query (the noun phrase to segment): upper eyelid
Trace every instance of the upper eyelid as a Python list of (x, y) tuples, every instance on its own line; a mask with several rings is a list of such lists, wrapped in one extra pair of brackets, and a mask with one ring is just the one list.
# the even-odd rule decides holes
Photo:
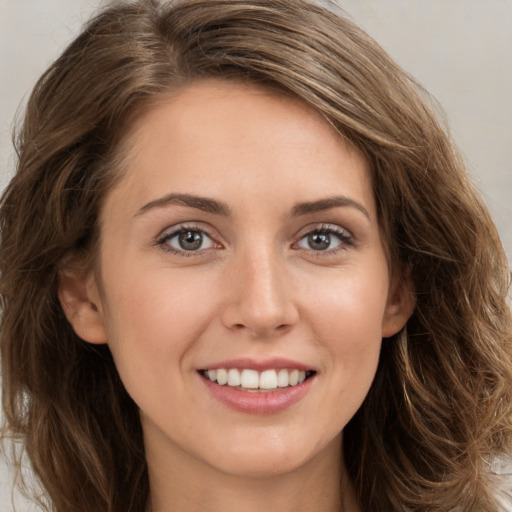
[[(222, 238), (215, 229), (201, 221), (184, 221), (162, 229), (156, 237), (157, 243), (161, 243), (176, 235), (180, 232), (187, 229), (191, 230), (200, 231), (210, 238), (217, 244), (224, 245)], [(292, 238), (294, 244), (310, 233), (324, 230), (331, 231), (335, 234), (344, 235), (344, 238), (355, 239), (352, 231), (345, 227), (338, 224), (325, 222), (316, 222), (307, 225), (298, 230)]]
[[(329, 257), (343, 250), (347, 250), (348, 248), (357, 246), (357, 241), (351, 231), (343, 227), (336, 224), (329, 224), (323, 223), (315, 226), (317, 227), (303, 228), (296, 237), (291, 247), (296, 250), (305, 251), (313, 254), (318, 257)], [(305, 237), (312, 233), (317, 233), (323, 231), (332, 234), (338, 237), (341, 242), (336, 247), (322, 251), (316, 251), (313, 249), (308, 249), (300, 247), (299, 244)]]
[(205, 227), (204, 223), (200, 222), (192, 221), (186, 221), (167, 227), (160, 231), (156, 238), (158, 240), (163, 240), (177, 234), (182, 231), (186, 230), (197, 231), (204, 233), (213, 239), (215, 234), (212, 234), (212, 229)]
[[(222, 243), (218, 242), (216, 238), (210, 234), (207, 230), (188, 222), (184, 222), (165, 229), (161, 231), (159, 236), (155, 240), (152, 245), (156, 246), (161, 250), (167, 253), (171, 253), (177, 256), (185, 257), (198, 257), (203, 256), (213, 249), (218, 249), (223, 247)], [(177, 236), (182, 232), (187, 230), (200, 232), (208, 238), (213, 246), (202, 249), (192, 250), (188, 251), (184, 249), (174, 247), (168, 242)]]
[(298, 231), (295, 236), (298, 240), (310, 233), (322, 231), (322, 230), (331, 231), (335, 233), (346, 233), (347, 237), (354, 238), (352, 231), (344, 227), (337, 224), (329, 223), (316, 223), (305, 226)]

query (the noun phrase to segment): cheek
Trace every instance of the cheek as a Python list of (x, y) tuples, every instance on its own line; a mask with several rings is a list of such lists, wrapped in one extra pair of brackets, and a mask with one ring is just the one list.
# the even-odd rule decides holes
[(368, 341), (371, 345), (375, 339), (382, 340), (382, 325), (387, 302), (388, 288), (387, 268), (381, 264), (376, 266), (372, 272), (367, 272), (369, 267), (358, 268), (354, 266), (341, 269), (337, 272), (302, 280), (302, 286), (301, 295), (307, 299), (307, 306), (303, 307), (310, 320), (311, 324), (319, 328), (331, 338), (338, 338), (339, 342), (354, 344), (362, 349)]
[[(174, 272), (169, 269), (143, 269), (136, 272), (120, 270), (113, 275), (107, 288), (109, 292), (106, 302), (113, 307), (107, 309), (107, 317), (115, 323), (116, 330), (120, 329), (135, 335), (145, 331), (154, 332), (164, 331), (167, 337), (176, 332), (195, 328), (200, 325), (201, 319), (211, 306), (208, 302), (208, 279), (200, 278), (190, 279), (186, 272)], [(148, 342), (149, 337), (144, 337)]]
[[(179, 404), (181, 408), (194, 400), (183, 380), (184, 370), (188, 371), (187, 363), (211, 316), (212, 305), (206, 299), (204, 283), (199, 283), (178, 277), (165, 277), (170, 271), (127, 273), (121, 270), (118, 274), (112, 274), (108, 286), (106, 324), (109, 346), (121, 379), (129, 394), (141, 409), (158, 421), (165, 422), (165, 412), (161, 403)], [(124, 279), (114, 279), (121, 275)]]
[(136, 378), (138, 373), (143, 371), (147, 374), (154, 375), (155, 379), (163, 377), (170, 368), (178, 368), (191, 345), (198, 339), (212, 317), (213, 305), (208, 299), (208, 281), (187, 279), (187, 275), (181, 275), (168, 270), (129, 272), (119, 268), (117, 273), (111, 273), (106, 284), (107, 289), (105, 318), (109, 346), (115, 359), (119, 372), (129, 378)]
[(325, 371), (333, 377), (332, 384), (341, 394), (335, 396), (340, 397), (345, 404), (352, 404), (347, 408), (353, 413), (359, 408), (374, 378), (378, 364), (382, 339), (382, 324), (386, 306), (388, 282), (386, 277), (388, 271), (361, 274), (354, 268), (345, 270), (316, 286), (306, 285), (310, 292), (308, 299), (308, 324), (313, 328), (312, 338), (326, 354), (327, 367)]

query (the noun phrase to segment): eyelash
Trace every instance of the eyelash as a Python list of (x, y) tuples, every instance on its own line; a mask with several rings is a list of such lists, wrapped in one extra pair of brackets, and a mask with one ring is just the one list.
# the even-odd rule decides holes
[(307, 249), (299, 248), (311, 253), (316, 257), (328, 257), (342, 251), (354, 246), (355, 244), (353, 236), (346, 230), (337, 226), (329, 225), (323, 225), (319, 228), (310, 229), (304, 233), (294, 245), (297, 246), (302, 241), (309, 237), (316, 235), (321, 235), (334, 236), (340, 241), (333, 249), (315, 250), (311, 248)]
[(173, 248), (168, 242), (180, 234), (190, 232), (195, 233), (199, 233), (206, 236), (211, 242), (213, 246), (221, 247), (221, 245), (215, 241), (205, 229), (193, 224), (184, 224), (177, 227), (170, 232), (166, 233), (157, 240), (157, 245), (161, 247), (165, 251), (179, 256), (190, 257), (196, 256), (201, 254), (208, 249), (204, 249), (196, 251), (192, 250), (188, 251), (184, 249), (181, 250)]
[[(323, 225), (318, 228), (310, 229), (302, 234), (292, 247), (315, 255), (315, 257), (327, 257), (354, 246), (355, 242), (353, 237), (346, 229), (331, 225)], [(180, 234), (189, 232), (196, 233), (200, 233), (204, 238), (205, 234), (213, 246), (217, 248), (222, 247), (205, 229), (193, 224), (185, 224), (177, 227), (170, 232), (158, 238), (157, 243), (164, 251), (180, 256), (187, 257), (194, 257), (202, 254), (211, 248), (195, 250), (176, 249), (169, 245), (169, 241)], [(318, 250), (302, 248), (297, 245), (308, 237), (315, 235), (321, 235), (334, 236), (339, 239), (339, 244), (332, 249)]]

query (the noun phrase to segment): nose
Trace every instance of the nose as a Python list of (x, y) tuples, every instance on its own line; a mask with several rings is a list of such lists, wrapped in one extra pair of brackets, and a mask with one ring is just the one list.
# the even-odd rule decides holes
[(264, 339), (274, 337), (289, 331), (297, 322), (299, 318), (299, 314), (293, 291), (294, 286), (289, 274), (285, 268), (286, 264), (273, 254), (271, 250), (266, 250), (240, 257), (229, 267), (226, 283), (226, 299), (221, 316), (223, 325), (233, 331), (244, 332), (252, 338)]

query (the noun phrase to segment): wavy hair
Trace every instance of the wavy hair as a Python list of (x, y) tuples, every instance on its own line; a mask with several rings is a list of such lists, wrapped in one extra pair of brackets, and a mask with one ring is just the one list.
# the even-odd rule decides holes
[(462, 163), (428, 96), (370, 37), (345, 18), (303, 0), (181, 0), (159, 4), (156, 0), (116, 3), (99, 14), (41, 77), (28, 101), (24, 121), (17, 135), (17, 173), (3, 194), (0, 209), (0, 291), (3, 309), (0, 337), (3, 381), (4, 435), (21, 441), (44, 492), (46, 509), (58, 512), (143, 512), (150, 491), (138, 408), (124, 389), (107, 346), (94, 346), (79, 339), (65, 318), (57, 297), (59, 274), (67, 258), (80, 256), (86, 265), (95, 252), (99, 238), (98, 215), (105, 197), (121, 174), (120, 140), (135, 116), (167, 94), (202, 78), (245, 81), (286, 93), (314, 107), (344, 137), (364, 153), (370, 164), (380, 223), (391, 268), (408, 264), (418, 304), (404, 331), (384, 341), (378, 371), (366, 400), (345, 429), (343, 458), (364, 511), (475, 512), (501, 511), (491, 464), (512, 450), (512, 320), (507, 298), (509, 270), (494, 224), (468, 179)]

